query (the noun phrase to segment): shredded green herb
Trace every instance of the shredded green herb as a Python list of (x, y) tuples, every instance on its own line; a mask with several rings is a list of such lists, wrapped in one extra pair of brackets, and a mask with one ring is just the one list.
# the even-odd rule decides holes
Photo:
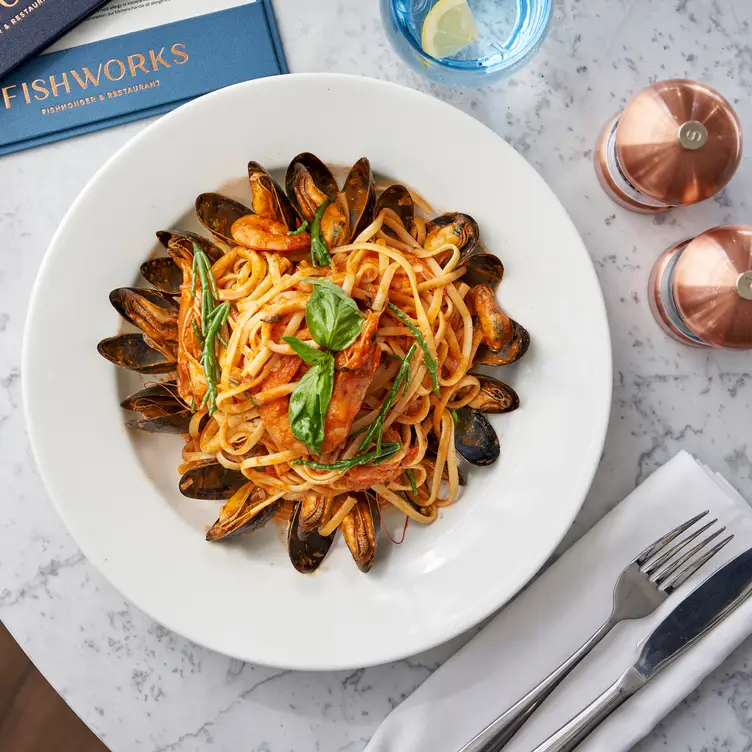
[(406, 472), (411, 486), (412, 492), (417, 497), (418, 492), (413, 469), (407, 469)]
[(404, 312), (391, 302), (387, 305), (410, 330), (423, 351), (424, 355), (424, 364), (431, 376), (433, 392), (439, 396), (438, 369), (438, 363), (431, 353), (426, 341), (418, 329)]
[(311, 256), (314, 267), (330, 266), (332, 260), (321, 230), (321, 221), (326, 208), (330, 203), (327, 198), (318, 208), (315, 213), (311, 227)]
[(458, 421), (458, 417), (457, 412), (456, 410), (451, 410), (450, 413), (454, 423), (456, 425)]
[(308, 226), (308, 220), (304, 220), (302, 224), (296, 230), (287, 232), (288, 236), (296, 236), (301, 234), (307, 230)]
[(313, 460), (309, 460), (299, 459), (292, 462), (293, 465), (301, 465), (315, 469), (324, 471), (341, 470), (347, 470), (353, 467), (370, 463), (375, 465), (380, 464), (391, 458), (400, 450), (401, 446), (400, 442), (386, 442), (379, 448), (367, 453), (357, 455), (348, 459), (338, 460), (330, 464), (319, 463)]

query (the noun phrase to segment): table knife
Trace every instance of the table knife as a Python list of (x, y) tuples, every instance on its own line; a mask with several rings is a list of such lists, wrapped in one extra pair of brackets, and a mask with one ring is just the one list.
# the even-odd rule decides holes
[(693, 645), (745, 601), (752, 592), (752, 549), (748, 549), (720, 568), (687, 596), (651, 634), (639, 644), (636, 659), (617, 681), (582, 711), (536, 748), (532, 752), (571, 752), (608, 716)]

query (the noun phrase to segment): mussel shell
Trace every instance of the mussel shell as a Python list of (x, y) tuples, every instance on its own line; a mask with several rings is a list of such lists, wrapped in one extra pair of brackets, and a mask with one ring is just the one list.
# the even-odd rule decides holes
[(492, 350), (485, 345), (479, 347), (474, 360), (474, 364), (492, 366), (504, 366), (515, 362), (524, 356), (528, 349), (530, 344), (530, 336), (526, 329), (516, 321), (511, 320), (512, 326), (512, 336), (509, 342), (498, 351)]
[(327, 554), (333, 542), (336, 531), (328, 536), (322, 536), (314, 530), (303, 537), (299, 534), (299, 521), (301, 504), (296, 502), (288, 526), (287, 542), (290, 560), (297, 571), (305, 574), (311, 573), (317, 569)]
[(173, 297), (152, 289), (126, 288), (119, 288), (110, 292), (109, 301), (121, 316), (136, 326), (149, 338), (162, 345), (166, 343), (174, 343), (174, 347), (168, 348), (167, 353), (176, 352), (178, 333), (178, 320), (179, 306)]
[(195, 204), (195, 210), (199, 220), (215, 237), (232, 246), (236, 245), (232, 235), (231, 228), (238, 219), (253, 213), (251, 209), (234, 200), (216, 193), (203, 193), (197, 197)]
[(254, 488), (242, 504), (230, 506), (230, 499), (221, 508), (219, 517), (206, 534), (206, 540), (213, 542), (224, 540), (237, 536), (250, 533), (261, 528), (274, 517), (280, 505), (279, 500), (260, 508), (267, 495), (261, 488)]
[(375, 184), (369, 160), (364, 157), (356, 162), (351, 169), (344, 183), (343, 191), (346, 197), (349, 211), (350, 242), (373, 221), (376, 198)]
[(97, 348), (99, 353), (108, 360), (118, 366), (144, 374), (162, 374), (176, 371), (177, 367), (176, 362), (148, 345), (141, 334), (134, 333), (119, 335), (105, 339), (99, 342)]
[(162, 230), (155, 233), (161, 244), (170, 251), (181, 255), (188, 260), (192, 260), (195, 245), (206, 254), (213, 265), (224, 255), (224, 251), (207, 238), (192, 231)]
[(188, 408), (178, 397), (176, 381), (168, 381), (151, 385), (126, 398), (121, 403), (122, 408), (136, 412), (140, 412), (146, 418), (154, 418), (182, 412)]
[[(389, 187), (378, 197), (374, 210), (374, 216), (378, 216), (383, 209), (389, 209), (395, 212), (400, 218), (404, 226), (408, 233), (412, 232), (414, 224), (414, 205), (412, 197), (409, 191), (404, 185), (398, 184), (394, 184)], [(391, 236), (395, 236), (395, 234), (389, 227), (384, 227), (382, 231)]]
[(183, 275), (181, 270), (172, 258), (166, 257), (161, 257), (146, 261), (140, 266), (140, 271), (143, 278), (161, 292), (172, 295), (179, 295), (183, 279)]
[(301, 509), (299, 517), (299, 521), (298, 534), (303, 537), (316, 529), (325, 522), (328, 512), (331, 507), (332, 500), (332, 496), (308, 496), (301, 501)]
[(251, 187), (253, 212), (261, 216), (271, 218), (283, 222), (290, 231), (296, 229), (300, 223), (300, 217), (281, 187), (272, 177), (264, 167), (257, 162), (251, 161), (248, 165), (249, 180)]
[(484, 283), (472, 287), (468, 294), (467, 299), (474, 311), (477, 322), (480, 327), (485, 344), (493, 351), (498, 351), (509, 344), (514, 334), (513, 322), (501, 309), (496, 299), (494, 291), (490, 285)]
[(480, 239), (480, 230), (476, 221), (469, 215), (457, 212), (443, 214), (429, 221), (426, 226), (426, 238), (424, 242), (424, 247), (430, 248), (431, 240), (440, 237), (446, 242), (451, 242), (459, 248), (461, 261), (467, 258), (475, 249)]
[(228, 499), (248, 481), (242, 473), (236, 470), (229, 469), (214, 461), (210, 461), (192, 468), (183, 475), (179, 483), (179, 488), (182, 494), (189, 498), (205, 500), (219, 500)]
[(488, 284), (495, 291), (498, 287), (503, 277), (504, 271), (503, 264), (499, 258), (493, 254), (484, 251), (472, 253), (463, 261), (466, 271), (461, 280), (471, 287), (482, 284)]
[(482, 374), (472, 374), (480, 381), (480, 391), (468, 406), (486, 413), (504, 413), (516, 410), (520, 405), (519, 397), (513, 388), (493, 377)]
[(498, 459), (500, 452), (498, 436), (488, 420), (482, 412), (468, 407), (464, 407), (457, 410), (457, 421), (455, 427), (455, 448), (467, 461), (474, 465), (483, 466), (491, 464)]
[(311, 218), (303, 213), (296, 200), (296, 181), (300, 179), (301, 168), (309, 173), (315, 186), (332, 202), (336, 201), (339, 189), (336, 180), (328, 166), (312, 153), (304, 152), (293, 158), (288, 167), (285, 178), (285, 188), (289, 199), (300, 215), (307, 219)]
[(354, 506), (339, 525), (345, 541), (357, 566), (362, 572), (367, 573), (373, 566), (376, 556), (380, 526), (380, 517), (376, 501), (371, 494), (360, 492), (355, 494), (358, 500)]
[(150, 433), (159, 433), (185, 435), (189, 433), (189, 428), (192, 417), (191, 410), (185, 409), (180, 412), (145, 419), (126, 421), (125, 425), (129, 428), (140, 430)]

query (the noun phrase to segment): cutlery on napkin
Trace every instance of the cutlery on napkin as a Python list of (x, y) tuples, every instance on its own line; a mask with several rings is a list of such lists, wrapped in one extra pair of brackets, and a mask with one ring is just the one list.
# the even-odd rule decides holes
[[(752, 544), (752, 512), (744, 500), (726, 481), (683, 451), (645, 481), (503, 611), (485, 629), (436, 672), (382, 723), (365, 752), (455, 752), (568, 656), (609, 615), (613, 585), (624, 566), (652, 540), (694, 514), (707, 509), (737, 534), (734, 540), (718, 556), (714, 566), (692, 578), (648, 618), (620, 625), (536, 712), (505, 748), (510, 752), (527, 752), (543, 741), (616, 680), (633, 659), (637, 645), (703, 578)], [(614, 714), (578, 747), (584, 752), (616, 752), (629, 749), (711, 672), (752, 630), (752, 602), (746, 603)]]

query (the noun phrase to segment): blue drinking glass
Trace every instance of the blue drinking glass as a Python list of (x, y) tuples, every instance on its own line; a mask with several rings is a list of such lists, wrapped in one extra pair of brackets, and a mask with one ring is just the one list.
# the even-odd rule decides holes
[(382, 19), (388, 38), (398, 53), (413, 69), (437, 83), (455, 86), (485, 86), (519, 69), (536, 53), (546, 35), (552, 12), (553, 0), (468, 0), (479, 32), (477, 39), (451, 58), (434, 58), (423, 50), (421, 43), (423, 23), (430, 10), (438, 0), (380, 0)]

